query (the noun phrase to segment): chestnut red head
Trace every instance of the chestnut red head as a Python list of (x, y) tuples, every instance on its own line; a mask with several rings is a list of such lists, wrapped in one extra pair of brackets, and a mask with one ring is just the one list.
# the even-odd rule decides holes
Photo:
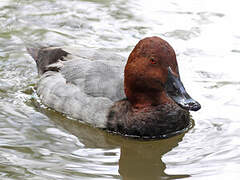
[(193, 100), (186, 92), (180, 80), (177, 62), (175, 53), (172, 47), (164, 40), (158, 37), (149, 37), (144, 39), (140, 40), (131, 53), (126, 64), (124, 73), (125, 73), (124, 79), (125, 93), (127, 97), (133, 106), (138, 107), (146, 106), (151, 105), (157, 105), (163, 103), (167, 103), (170, 98), (176, 103), (185, 109), (190, 110), (196, 110), (200, 109), (200, 104)]

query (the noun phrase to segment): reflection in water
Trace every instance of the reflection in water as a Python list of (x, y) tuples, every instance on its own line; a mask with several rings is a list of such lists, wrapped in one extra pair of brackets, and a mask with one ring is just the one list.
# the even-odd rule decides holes
[(175, 147), (179, 145), (177, 144), (183, 140), (184, 134), (183, 134), (166, 139), (150, 141), (136, 140), (122, 137), (117, 135), (113, 135), (106, 132), (102, 130), (90, 127), (75, 120), (69, 119), (61, 115), (61, 114), (48, 109), (42, 108), (40, 106), (36, 101), (33, 101), (37, 109), (46, 115), (58, 125), (59, 125), (65, 129), (70, 133), (78, 137), (81, 143), (83, 143), (85, 148), (98, 148), (107, 149), (120, 148), (119, 172), (123, 180), (145, 180), (147, 179), (152, 180), (164, 178), (179, 178), (190, 177), (186, 174), (173, 175), (169, 175), (164, 172), (166, 168), (165, 164), (162, 160), (162, 156), (173, 149)]
[(147, 179), (152, 180), (170, 178), (179, 178), (190, 177), (186, 174), (182, 175), (169, 175), (164, 172), (166, 168), (165, 164), (162, 160), (162, 156), (173, 148), (177, 146), (182, 139), (184, 135), (183, 134), (168, 139), (160, 140), (152, 142), (145, 142), (131, 141), (123, 143), (121, 147), (121, 154), (119, 162), (119, 172), (124, 180), (145, 180)]

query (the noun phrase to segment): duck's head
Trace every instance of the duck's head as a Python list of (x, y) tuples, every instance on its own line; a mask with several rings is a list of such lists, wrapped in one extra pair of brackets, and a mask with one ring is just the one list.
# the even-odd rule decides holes
[(128, 99), (134, 108), (143, 108), (147, 106), (155, 106), (160, 104), (169, 103), (175, 103), (179, 105), (182, 109), (196, 111), (201, 108), (200, 104), (189, 96), (184, 87), (180, 79), (176, 57), (176, 55), (172, 47), (164, 40), (158, 37), (149, 37), (142, 40), (140, 40), (131, 53), (128, 59), (125, 69), (124, 74), (125, 72), (124, 79), (125, 93)]

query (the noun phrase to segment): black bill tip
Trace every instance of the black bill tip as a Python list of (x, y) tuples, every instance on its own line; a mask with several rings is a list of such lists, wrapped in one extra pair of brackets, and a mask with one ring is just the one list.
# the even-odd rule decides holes
[(184, 109), (192, 111), (199, 111), (197, 110), (201, 109), (201, 105), (196, 101), (192, 99), (185, 99), (185, 102), (184, 100), (179, 102), (178, 101), (178, 105)]

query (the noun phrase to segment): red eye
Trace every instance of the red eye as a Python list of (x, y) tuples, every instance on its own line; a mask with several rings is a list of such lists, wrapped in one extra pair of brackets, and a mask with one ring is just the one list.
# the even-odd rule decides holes
[(150, 58), (150, 59), (151, 64), (156, 64), (156, 60), (155, 62), (154, 58)]

